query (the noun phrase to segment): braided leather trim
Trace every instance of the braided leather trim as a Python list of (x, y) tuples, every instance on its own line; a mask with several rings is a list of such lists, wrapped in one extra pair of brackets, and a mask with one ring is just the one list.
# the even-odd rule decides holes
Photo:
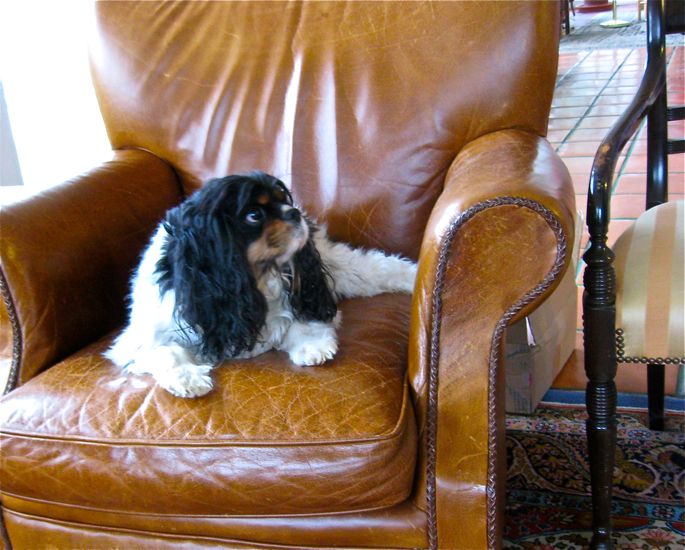
[(440, 339), (442, 307), (442, 294), (444, 289), (445, 275), (454, 237), (461, 227), (476, 215), (488, 209), (501, 206), (515, 206), (527, 208), (539, 214), (553, 231), (557, 239), (557, 254), (552, 268), (538, 285), (510, 307), (497, 324), (492, 338), (489, 358), (488, 389), (488, 470), (486, 491), (487, 505), (487, 532), (489, 549), (498, 548), (497, 534), (500, 530), (497, 524), (497, 499), (504, 496), (496, 494), (496, 466), (499, 454), (504, 451), (498, 448), (496, 419), (498, 408), (505, 406), (497, 402), (495, 388), (500, 346), (506, 326), (516, 314), (546, 291), (558, 277), (564, 266), (568, 246), (566, 236), (556, 216), (544, 206), (534, 200), (517, 197), (498, 197), (474, 205), (452, 221), (445, 234), (439, 256), (432, 298), (432, 320), (428, 383), (428, 406), (426, 426), (426, 444), (427, 448), (426, 485), (428, 511), (428, 541), (430, 550), (438, 550), (436, 485), (437, 434), (438, 369), (440, 356), (439, 343)]
[(9, 376), (6, 385), (2, 394), (3, 395), (15, 388), (22, 359), (23, 337), (16, 309), (6, 279), (4, 272), (0, 271), (0, 293), (7, 310), (12, 332), (13, 345), (12, 350), (12, 359)]
[[(12, 361), (9, 376), (6, 385), (2, 394), (6, 394), (14, 388), (17, 382), (19, 367), (21, 363), (22, 335), (15, 306), (7, 284), (5, 275), (0, 269), (0, 293), (6, 307), (12, 331), (13, 342), (12, 357)], [(12, 547), (4, 520), (4, 514), (0, 505), (0, 540), (6, 549), (11, 550)]]

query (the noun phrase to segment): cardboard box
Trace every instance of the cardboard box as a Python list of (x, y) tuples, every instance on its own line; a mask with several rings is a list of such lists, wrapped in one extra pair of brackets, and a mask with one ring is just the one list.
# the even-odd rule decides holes
[(538, 308), (528, 316), (507, 329), (505, 339), (506, 398), (505, 409), (507, 413), (532, 413), (575, 348), (578, 292), (575, 280), (579, 256), (580, 238), (584, 221), (581, 215), (577, 215), (572, 262), (557, 288)]

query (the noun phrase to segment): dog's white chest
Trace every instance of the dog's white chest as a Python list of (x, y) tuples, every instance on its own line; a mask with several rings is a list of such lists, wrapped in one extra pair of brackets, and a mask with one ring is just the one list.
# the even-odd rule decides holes
[(260, 336), (257, 344), (251, 355), (254, 356), (260, 352), (254, 353), (258, 348), (266, 350), (278, 347), (282, 342), (286, 333), (294, 321), (294, 316), (287, 302), (287, 297), (284, 291), (284, 283), (280, 276), (271, 276), (264, 279), (260, 286), (260, 290), (266, 299), (267, 305), (267, 312), (264, 326), (260, 332)]

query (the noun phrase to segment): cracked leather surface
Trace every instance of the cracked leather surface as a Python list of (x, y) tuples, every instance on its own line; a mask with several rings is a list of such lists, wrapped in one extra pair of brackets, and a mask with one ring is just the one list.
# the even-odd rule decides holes
[(307, 368), (293, 366), (284, 353), (270, 352), (251, 360), (229, 362), (215, 369), (216, 389), (207, 396), (183, 401), (156, 387), (150, 377), (126, 377), (100, 355), (108, 340), (103, 340), (59, 364), (6, 396), (0, 403), (0, 424), (2, 428), (3, 492), (21, 497), (102, 509), (181, 514), (259, 514), (346, 511), (393, 505), (406, 498), (412, 485), (416, 440), (413, 413), (405, 382), (406, 346), (410, 297), (385, 294), (375, 298), (344, 302), (339, 355), (324, 366)]
[(134, 145), (150, 149), (179, 169), (188, 190), (209, 177), (259, 168), (283, 179), (308, 212), (328, 224), (331, 236), (355, 245), (378, 248), (417, 259), (427, 217), (443, 188), (445, 173), (459, 150), (472, 140), (502, 128), (517, 128), (544, 135), (553, 87), (539, 84), (555, 80), (555, 11), (540, 9), (534, 2), (332, 2), (114, 2), (99, 6), (93, 63), (95, 84), (113, 147)]

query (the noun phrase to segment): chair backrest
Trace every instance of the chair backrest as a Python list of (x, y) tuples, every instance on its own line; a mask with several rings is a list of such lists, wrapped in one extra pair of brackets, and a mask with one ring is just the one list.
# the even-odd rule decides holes
[(485, 134), (512, 127), (544, 135), (556, 76), (559, 10), (556, 2), (140, 2), (96, 2), (96, 25), (91, 48), (92, 73), (113, 148), (144, 148), (169, 161), (180, 173), (186, 192), (212, 177), (260, 169), (283, 179), (306, 210), (328, 224), (331, 235), (357, 245), (377, 247), (417, 258), (425, 224), (451, 162), (465, 144)]

